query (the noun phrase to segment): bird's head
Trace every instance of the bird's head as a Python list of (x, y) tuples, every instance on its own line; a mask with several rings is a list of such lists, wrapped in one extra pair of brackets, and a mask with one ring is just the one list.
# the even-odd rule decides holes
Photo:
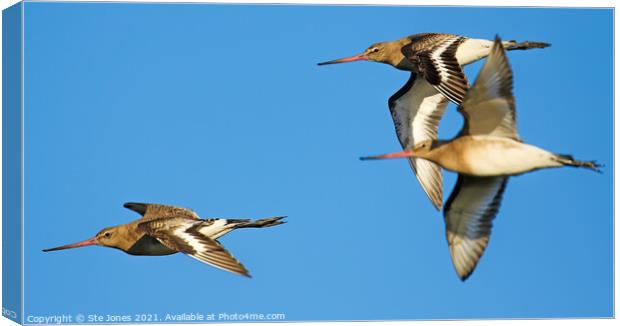
[(413, 156), (418, 157), (424, 158), (428, 156), (428, 155), (436, 146), (435, 141), (431, 140), (425, 140), (419, 142), (415, 144), (411, 150)]
[(123, 237), (121, 230), (117, 227), (107, 227), (98, 232), (94, 238), (96, 239), (98, 245), (106, 246), (107, 247), (120, 248), (120, 241)]
[(402, 44), (398, 40), (393, 42), (383, 42), (375, 43), (368, 47), (365, 51), (360, 54), (352, 56), (320, 63), (317, 65), (323, 65), (350, 62), (363, 60), (364, 61), (368, 61), (384, 63), (391, 65), (398, 68), (404, 58), (404, 56), (401, 51)]

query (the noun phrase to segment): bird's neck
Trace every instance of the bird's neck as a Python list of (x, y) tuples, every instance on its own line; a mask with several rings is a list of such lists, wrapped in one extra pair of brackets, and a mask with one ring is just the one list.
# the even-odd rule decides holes
[(118, 241), (114, 245), (114, 247), (123, 251), (128, 252), (133, 245), (142, 237), (143, 233), (138, 231), (134, 224), (127, 224), (119, 227), (116, 231), (119, 234), (117, 235)]
[(418, 67), (417, 60), (414, 59), (417, 54), (415, 48), (412, 43), (412, 39), (409, 37), (405, 37), (400, 39), (393, 42), (389, 45), (394, 48), (389, 52), (393, 53), (391, 60), (395, 61), (394, 62), (394, 67), (401, 70), (412, 71), (417, 71)]
[(414, 67), (413, 67), (411, 62), (404, 55), (401, 50), (404, 45), (402, 40), (399, 40), (391, 42), (385, 44), (384, 53), (381, 62), (388, 64), (398, 69), (403, 70), (412, 71)]

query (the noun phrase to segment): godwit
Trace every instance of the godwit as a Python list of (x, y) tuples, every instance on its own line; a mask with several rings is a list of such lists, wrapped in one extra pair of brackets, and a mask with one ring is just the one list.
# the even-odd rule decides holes
[(522, 142), (516, 128), (512, 73), (501, 40), (497, 37), (491, 52), (476, 80), (458, 110), (465, 119), (464, 127), (456, 138), (448, 141), (427, 139), (416, 143), (413, 147), (397, 153), (366, 157), (361, 159), (375, 159), (405, 157), (417, 157), (429, 160), (448, 170), (459, 173), (456, 185), (444, 208), (444, 216), (446, 223), (446, 233), (454, 266), (459, 277), (464, 280), (471, 274), (487, 246), (491, 232), (492, 222), (498, 212), (502, 196), (509, 176), (516, 175), (540, 169), (565, 166), (583, 167), (599, 172), (599, 165), (594, 161), (578, 161), (567, 155), (556, 154)]
[(248, 219), (226, 219), (218, 218), (202, 219), (191, 209), (165, 205), (137, 203), (125, 203), (123, 206), (142, 215), (140, 219), (118, 226), (104, 228), (91, 239), (71, 244), (44, 250), (44, 252), (96, 245), (104, 246), (119, 249), (131, 255), (144, 255), (153, 256), (168, 255), (180, 252), (187, 254), (191, 257), (221, 269), (244, 276), (250, 277), (248, 270), (223, 247), (216, 239), (236, 229), (243, 228), (258, 228), (275, 226), (284, 223), (283, 216), (267, 218), (252, 221)]
[[(395, 41), (375, 43), (369, 47), (361, 54), (345, 58), (319, 63), (321, 65), (349, 62), (363, 60), (385, 63), (401, 70), (411, 71), (410, 78), (403, 87), (390, 97), (388, 102), (398, 138), (403, 148), (409, 148), (419, 141), (436, 140), (438, 126), (449, 100), (460, 106), (468, 88), (468, 83), (461, 66), (474, 62), (485, 57), (489, 54), (493, 41), (482, 39), (474, 39), (456, 35), (437, 33), (422, 33), (408, 36)], [(443, 195), (441, 169), (435, 164), (426, 160), (412, 157), (409, 162), (425, 192), (437, 210), (441, 208)], [(502, 44), (508, 50), (522, 50), (548, 47), (548, 43), (507, 41)]]

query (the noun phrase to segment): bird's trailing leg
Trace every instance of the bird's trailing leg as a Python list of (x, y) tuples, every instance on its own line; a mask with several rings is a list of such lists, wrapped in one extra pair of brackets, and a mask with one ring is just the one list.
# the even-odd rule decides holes
[(599, 164), (595, 161), (584, 161), (576, 160), (570, 155), (556, 154), (555, 159), (560, 163), (567, 166), (580, 167), (589, 169), (598, 173), (603, 173), (600, 168), (604, 165)]
[(513, 41), (509, 41), (506, 50), (510, 51), (515, 50), (526, 50), (536, 48), (545, 48), (550, 46), (551, 44), (543, 42), (527, 41), (519, 42)]

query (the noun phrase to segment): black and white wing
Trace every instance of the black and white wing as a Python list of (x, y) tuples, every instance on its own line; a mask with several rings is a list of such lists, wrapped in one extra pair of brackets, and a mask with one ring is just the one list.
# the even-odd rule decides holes
[[(418, 142), (426, 140), (436, 140), (438, 126), (448, 103), (447, 99), (427, 82), (422, 76), (412, 73), (410, 78), (404, 86), (389, 99), (389, 107), (395, 126), (396, 132), (403, 149), (411, 148)], [(435, 207), (439, 210), (443, 200), (441, 167), (430, 161), (418, 158), (409, 158), (409, 162), (425, 192)]]
[(508, 177), (479, 177), (467, 176), (459, 174), (455, 187), (444, 208), (444, 215), (446, 226), (446, 235), (450, 250), (453, 264), (461, 280), (465, 280), (470, 276), (487, 247), (492, 227), (492, 222), (499, 210), (503, 193), (507, 184)]
[(155, 219), (143, 222), (138, 225), (138, 229), (155, 238), (166, 246), (174, 250), (184, 253), (193, 258), (218, 268), (240, 275), (250, 277), (249, 271), (235, 258), (217, 241), (205, 235), (202, 228), (208, 227), (213, 223), (205, 221), (194, 221), (183, 218), (171, 219), (166, 218), (162, 219)]
[(517, 130), (516, 122), (515, 103), (512, 91), (513, 85), (512, 71), (500, 39), (496, 37), (491, 51), (475, 82), (458, 110), (464, 116), (465, 122), (461, 135), (491, 135), (510, 138), (516, 140), (520, 140)]
[(457, 48), (467, 39), (464, 37), (446, 34), (432, 47), (428, 50), (423, 50), (415, 53), (411, 47), (404, 47), (402, 51), (405, 56), (410, 60), (417, 62), (420, 72), (428, 82), (451, 101), (460, 106), (465, 97), (468, 89), (468, 82), (463, 70), (456, 57)]

